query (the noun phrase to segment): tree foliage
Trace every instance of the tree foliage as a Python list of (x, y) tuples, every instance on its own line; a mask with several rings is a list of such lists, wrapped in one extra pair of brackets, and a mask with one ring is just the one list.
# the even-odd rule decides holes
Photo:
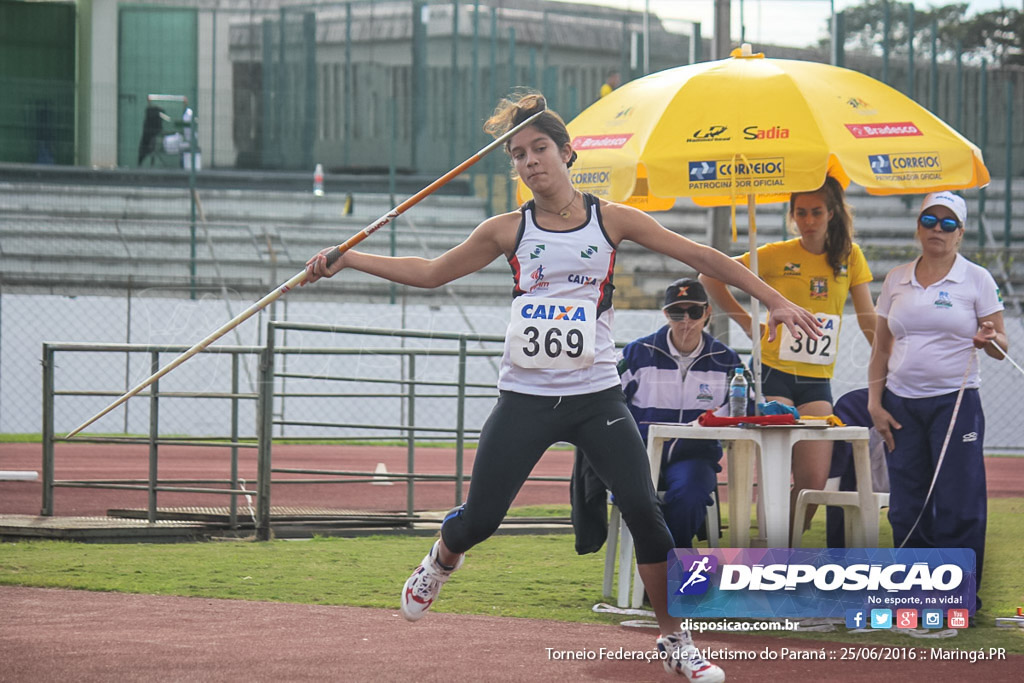
[[(917, 8), (914, 3), (895, 0), (867, 0), (861, 4), (845, 9), (846, 49), (881, 54), (886, 43), (891, 55), (905, 55), (912, 44), (915, 53), (930, 54), (934, 24), (938, 59), (947, 60), (954, 58), (958, 50), (963, 52), (966, 60), (978, 60), (983, 58), (1000, 65), (1024, 65), (1024, 12), (1017, 9), (1002, 9), (967, 16), (967, 2), (955, 3), (937, 7)], [(886, 41), (886, 16), (888, 12), (888, 32)]]

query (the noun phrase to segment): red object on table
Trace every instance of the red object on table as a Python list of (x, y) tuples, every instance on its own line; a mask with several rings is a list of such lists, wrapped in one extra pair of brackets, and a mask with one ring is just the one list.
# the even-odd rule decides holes
[(728, 417), (716, 416), (712, 410), (708, 410), (698, 418), (698, 424), (709, 427), (728, 426), (736, 426), (741, 424), (764, 425), (794, 425), (797, 423), (795, 418), (792, 414), (768, 415), (737, 417)]

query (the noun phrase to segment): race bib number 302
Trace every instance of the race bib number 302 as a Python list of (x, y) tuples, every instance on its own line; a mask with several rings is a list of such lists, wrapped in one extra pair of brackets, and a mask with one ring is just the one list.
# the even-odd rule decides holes
[(513, 300), (509, 331), (510, 357), (512, 363), (516, 366), (533, 369), (578, 369), (591, 366), (594, 362), (596, 330), (596, 311), (594, 303), (581, 300), (528, 297), (520, 297)]
[(816, 313), (815, 317), (821, 322), (821, 337), (817, 339), (812, 339), (805, 335), (796, 340), (785, 325), (780, 326), (780, 337), (779, 356), (780, 360), (799, 362), (816, 365), (831, 365), (835, 362), (837, 350), (840, 321), (840, 316), (820, 313)]

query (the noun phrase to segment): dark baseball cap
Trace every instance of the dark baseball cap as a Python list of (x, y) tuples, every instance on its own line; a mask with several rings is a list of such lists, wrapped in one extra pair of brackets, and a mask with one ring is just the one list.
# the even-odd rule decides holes
[(706, 291), (700, 282), (693, 278), (682, 278), (669, 285), (665, 292), (664, 305), (663, 303), (662, 310), (674, 305), (684, 303), (689, 303), (708, 304), (708, 297)]

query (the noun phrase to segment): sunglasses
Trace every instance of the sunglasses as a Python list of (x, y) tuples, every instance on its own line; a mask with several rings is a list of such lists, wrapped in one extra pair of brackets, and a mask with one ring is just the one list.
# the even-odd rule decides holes
[(678, 307), (674, 307), (666, 309), (666, 313), (671, 321), (677, 322), (685, 320), (688, 317), (693, 320), (698, 320), (703, 317), (708, 306), (706, 305), (692, 306), (684, 308)]
[(939, 219), (936, 215), (926, 213), (919, 216), (919, 222), (921, 226), (927, 229), (932, 229), (938, 225), (943, 232), (953, 232), (962, 226), (957, 219), (951, 218), (945, 218)]

